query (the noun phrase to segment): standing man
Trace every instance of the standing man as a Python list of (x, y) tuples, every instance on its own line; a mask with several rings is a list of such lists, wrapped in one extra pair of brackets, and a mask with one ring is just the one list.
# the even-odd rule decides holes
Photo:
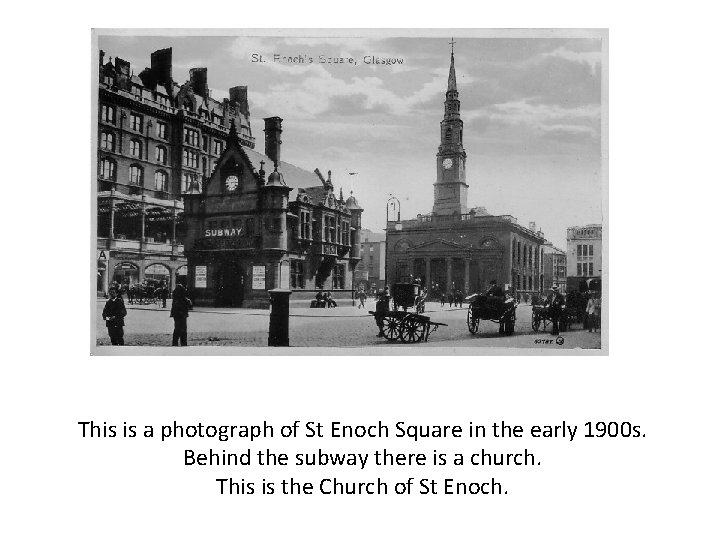
[(446, 298), (445, 292), (442, 292), (441, 295), (440, 299), (440, 303), (441, 307), (444, 307)]
[(166, 302), (168, 294), (168, 291), (167, 286), (165, 281), (163, 280), (159, 289), (159, 293), (162, 300), (162, 307), (166, 309)]
[(551, 335), (559, 335), (559, 320), (562, 315), (562, 309), (565, 304), (565, 298), (559, 291), (559, 287), (555, 284), (552, 288), (552, 291), (547, 301), (547, 305), (549, 309), (549, 314), (552, 321), (552, 328)]
[(185, 288), (182, 284), (178, 284), (172, 294), (172, 304), (170, 312), (170, 317), (174, 319), (174, 328), (172, 346), (187, 346), (187, 319), (189, 315), (189, 310), (192, 309), (192, 304), (187, 296)]
[(361, 289), (358, 294), (358, 298), (359, 302), (358, 308), (360, 309), (365, 307), (366, 294), (364, 290), (365, 289)]
[(124, 303), (116, 288), (112, 287), (109, 291), (110, 298), (107, 300), (102, 313), (103, 320), (105, 320), (108, 333), (112, 345), (124, 346), (124, 318), (127, 313)]

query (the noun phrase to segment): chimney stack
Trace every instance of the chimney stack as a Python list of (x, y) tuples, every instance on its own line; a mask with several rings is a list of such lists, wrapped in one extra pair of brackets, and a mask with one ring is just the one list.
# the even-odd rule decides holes
[(274, 163), (279, 164), (281, 157), (281, 148), (282, 118), (278, 117), (270, 117), (264, 119), (265, 125), (265, 153)]
[(151, 55), (151, 69), (158, 84), (165, 86), (172, 82), (172, 47), (155, 51)]
[(199, 68), (191, 68), (189, 72), (191, 85), (193, 91), (196, 95), (200, 95), (206, 100), (209, 96), (209, 88), (207, 82), (207, 68), (203, 67)]
[(236, 105), (244, 116), (249, 116), (249, 110), (247, 94), (247, 86), (237, 86), (229, 89), (229, 94), (230, 102)]

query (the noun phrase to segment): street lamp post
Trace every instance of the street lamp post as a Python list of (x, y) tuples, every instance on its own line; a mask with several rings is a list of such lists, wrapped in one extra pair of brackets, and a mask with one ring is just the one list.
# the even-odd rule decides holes
[(391, 194), (386, 204), (386, 236), (385, 259), (385, 286), (388, 286), (389, 279), (388, 278), (388, 250), (389, 240), (388, 236), (389, 228), (389, 209), (392, 204), (394, 215), (397, 213), (397, 222), (401, 221), (400, 220), (400, 202), (398, 198)]

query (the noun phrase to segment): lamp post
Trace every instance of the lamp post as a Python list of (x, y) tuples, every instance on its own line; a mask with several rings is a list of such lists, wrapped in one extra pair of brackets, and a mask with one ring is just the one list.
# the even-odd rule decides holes
[(400, 220), (400, 202), (398, 198), (391, 194), (386, 204), (386, 236), (385, 259), (385, 285), (388, 286), (388, 251), (389, 239), (388, 235), (389, 229), (389, 209), (392, 204), (394, 214), (397, 213), (397, 222), (401, 221)]

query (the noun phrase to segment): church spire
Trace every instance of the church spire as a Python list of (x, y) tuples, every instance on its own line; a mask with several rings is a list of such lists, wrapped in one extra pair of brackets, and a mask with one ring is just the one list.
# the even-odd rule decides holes
[(447, 92), (457, 92), (456, 77), (454, 63), (454, 46), (455, 42), (453, 38), (451, 38), (451, 42), (448, 43), (451, 44), (451, 61), (449, 74), (448, 81), (448, 88)]

